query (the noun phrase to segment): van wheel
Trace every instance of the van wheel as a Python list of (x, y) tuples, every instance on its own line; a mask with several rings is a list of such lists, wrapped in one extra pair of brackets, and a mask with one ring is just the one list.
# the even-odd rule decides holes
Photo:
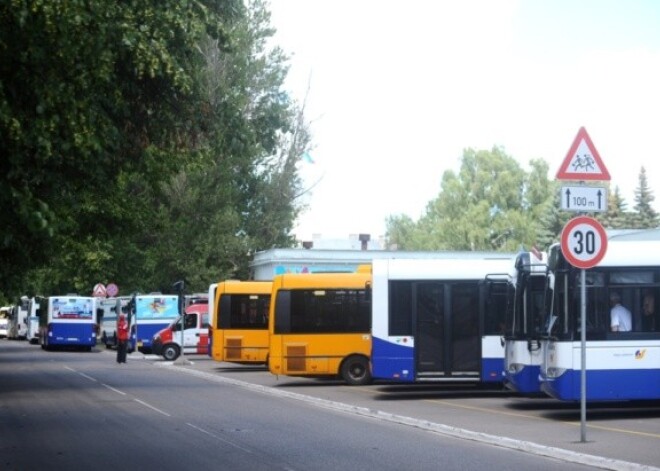
[(368, 359), (362, 356), (354, 355), (344, 360), (341, 367), (341, 376), (348, 385), (365, 385), (371, 383), (372, 379)]
[(173, 361), (177, 359), (180, 354), (180, 350), (178, 346), (173, 344), (169, 344), (164, 346), (163, 347), (162, 352), (162, 356), (168, 361)]

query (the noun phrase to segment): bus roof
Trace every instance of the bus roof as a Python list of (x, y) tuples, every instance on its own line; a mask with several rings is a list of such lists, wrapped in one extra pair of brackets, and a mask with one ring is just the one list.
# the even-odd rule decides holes
[(390, 279), (407, 279), (411, 280), (432, 279), (480, 279), (490, 275), (513, 276), (514, 270), (515, 258), (510, 255), (504, 255), (500, 258), (461, 258), (437, 260), (419, 259), (390, 259), (374, 260), (373, 267), (373, 276), (385, 276)]
[[(608, 266), (615, 267), (637, 266), (641, 267), (648, 266), (660, 266), (660, 240), (635, 240), (609, 239), (605, 254), (603, 258), (595, 268)], [(556, 244), (551, 250), (560, 250), (560, 245)]]
[(290, 289), (301, 288), (361, 288), (371, 281), (371, 274), (362, 272), (356, 273), (347, 273), (317, 273), (295, 274), (285, 274), (275, 276), (273, 280), (273, 287)]
[(216, 296), (218, 293), (235, 294), (270, 294), (272, 287), (272, 281), (248, 281), (226, 280), (218, 283), (216, 289)]

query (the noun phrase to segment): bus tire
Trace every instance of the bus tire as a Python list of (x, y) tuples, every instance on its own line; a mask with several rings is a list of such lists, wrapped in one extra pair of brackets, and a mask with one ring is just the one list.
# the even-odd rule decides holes
[(163, 346), (162, 353), (163, 358), (168, 361), (173, 361), (177, 359), (180, 354), (180, 350), (178, 346), (174, 344), (168, 344)]
[(366, 357), (358, 355), (351, 355), (342, 362), (340, 373), (343, 380), (350, 385), (363, 385), (370, 384), (372, 380), (368, 359)]

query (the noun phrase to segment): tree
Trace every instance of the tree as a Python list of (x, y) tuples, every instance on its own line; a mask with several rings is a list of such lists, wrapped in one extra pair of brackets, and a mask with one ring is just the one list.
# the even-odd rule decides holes
[(297, 163), (309, 144), (310, 136), (304, 117), (304, 108), (292, 102), (282, 90), (287, 58), (279, 48), (268, 48), (268, 42), (274, 32), (270, 25), (270, 15), (262, 0), (248, 2), (245, 16), (232, 24), (228, 31), (232, 44), (231, 51), (222, 51), (217, 40), (210, 38), (199, 45), (206, 62), (196, 76), (204, 93), (202, 106), (212, 118), (203, 136), (206, 158), (186, 167), (163, 187), (162, 193), (153, 195), (152, 203), (159, 227), (148, 248), (149, 264), (154, 267), (152, 283), (157, 286), (173, 279), (184, 279), (191, 290), (206, 290), (209, 283), (226, 278), (246, 279), (249, 273), (249, 262), (255, 251), (275, 247), (289, 247), (295, 242), (290, 234), (298, 209), (296, 198), (300, 191)]
[(544, 207), (539, 209), (537, 222), (538, 226), (537, 239), (538, 243), (536, 247), (546, 249), (551, 245), (560, 241), (561, 232), (566, 224), (574, 215), (561, 209), (561, 195), (559, 182), (555, 181), (550, 183), (549, 197)]
[[(539, 160), (532, 160), (530, 174), (526, 174), (515, 160), (497, 146), (490, 151), (464, 150), (459, 174), (447, 170), (443, 175), (440, 195), (428, 204), (425, 213), (416, 224), (404, 218), (389, 218), (387, 228), (389, 242), (409, 250), (463, 250), (516, 251), (523, 245), (528, 247), (538, 243), (538, 236), (541, 230), (539, 217), (550, 205), (553, 186), (547, 179), (547, 164)], [(408, 240), (401, 240), (407, 236)]]
[[(94, 270), (83, 274), (89, 263), (101, 265), (109, 260), (106, 255), (121, 247), (109, 229), (121, 226), (128, 211), (112, 208), (117, 203), (133, 203), (143, 191), (167, 180), (197, 153), (197, 137), (203, 130), (204, 116), (199, 110), (193, 72), (201, 59), (197, 45), (207, 34), (217, 39), (223, 49), (227, 44), (226, 25), (243, 10), (240, 0), (184, 2), (165, 0), (123, 3), (94, 0), (75, 0), (63, 3), (32, 0), (5, 2), (0, 7), (0, 144), (5, 155), (0, 161), (3, 189), (0, 195), (0, 213), (6, 222), (0, 230), (1, 279), (4, 292), (23, 291), (26, 271), (45, 267), (71, 288), (80, 283), (67, 277), (74, 273), (86, 287), (91, 282)], [(122, 184), (130, 174), (140, 176), (139, 184), (132, 187)], [(70, 264), (57, 274), (53, 259), (60, 266)], [(119, 191), (136, 191), (133, 195), (118, 195)]]
[(612, 192), (611, 188), (608, 192), (608, 204), (606, 213), (598, 214), (596, 217), (603, 225), (607, 229), (621, 229), (630, 227), (630, 215), (626, 211), (627, 205), (624, 198), (622, 197), (618, 186), (616, 186)]
[(652, 204), (655, 198), (648, 184), (645, 168), (642, 166), (640, 170), (638, 185), (635, 190), (635, 204), (634, 208), (637, 214), (633, 218), (635, 228), (657, 228), (660, 224), (660, 220), (657, 212), (653, 209)]

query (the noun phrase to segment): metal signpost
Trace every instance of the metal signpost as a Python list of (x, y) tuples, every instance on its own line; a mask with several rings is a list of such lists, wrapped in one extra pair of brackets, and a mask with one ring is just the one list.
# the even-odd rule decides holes
[[(570, 264), (581, 269), (580, 283), (581, 287), (580, 291), (581, 301), (580, 305), (581, 359), (581, 442), (586, 442), (586, 269), (596, 266), (603, 258), (607, 249), (607, 235), (601, 224), (595, 219), (585, 216), (577, 216), (569, 221), (562, 230), (561, 239), (561, 247), (563, 255)], [(563, 186), (561, 190), (561, 209), (579, 212), (603, 212), (607, 210), (607, 189), (602, 187), (585, 186), (583, 181), (610, 181), (610, 175), (585, 129), (581, 127), (568, 152), (556, 176), (557, 180), (573, 180), (581, 182), (580, 186)]]

